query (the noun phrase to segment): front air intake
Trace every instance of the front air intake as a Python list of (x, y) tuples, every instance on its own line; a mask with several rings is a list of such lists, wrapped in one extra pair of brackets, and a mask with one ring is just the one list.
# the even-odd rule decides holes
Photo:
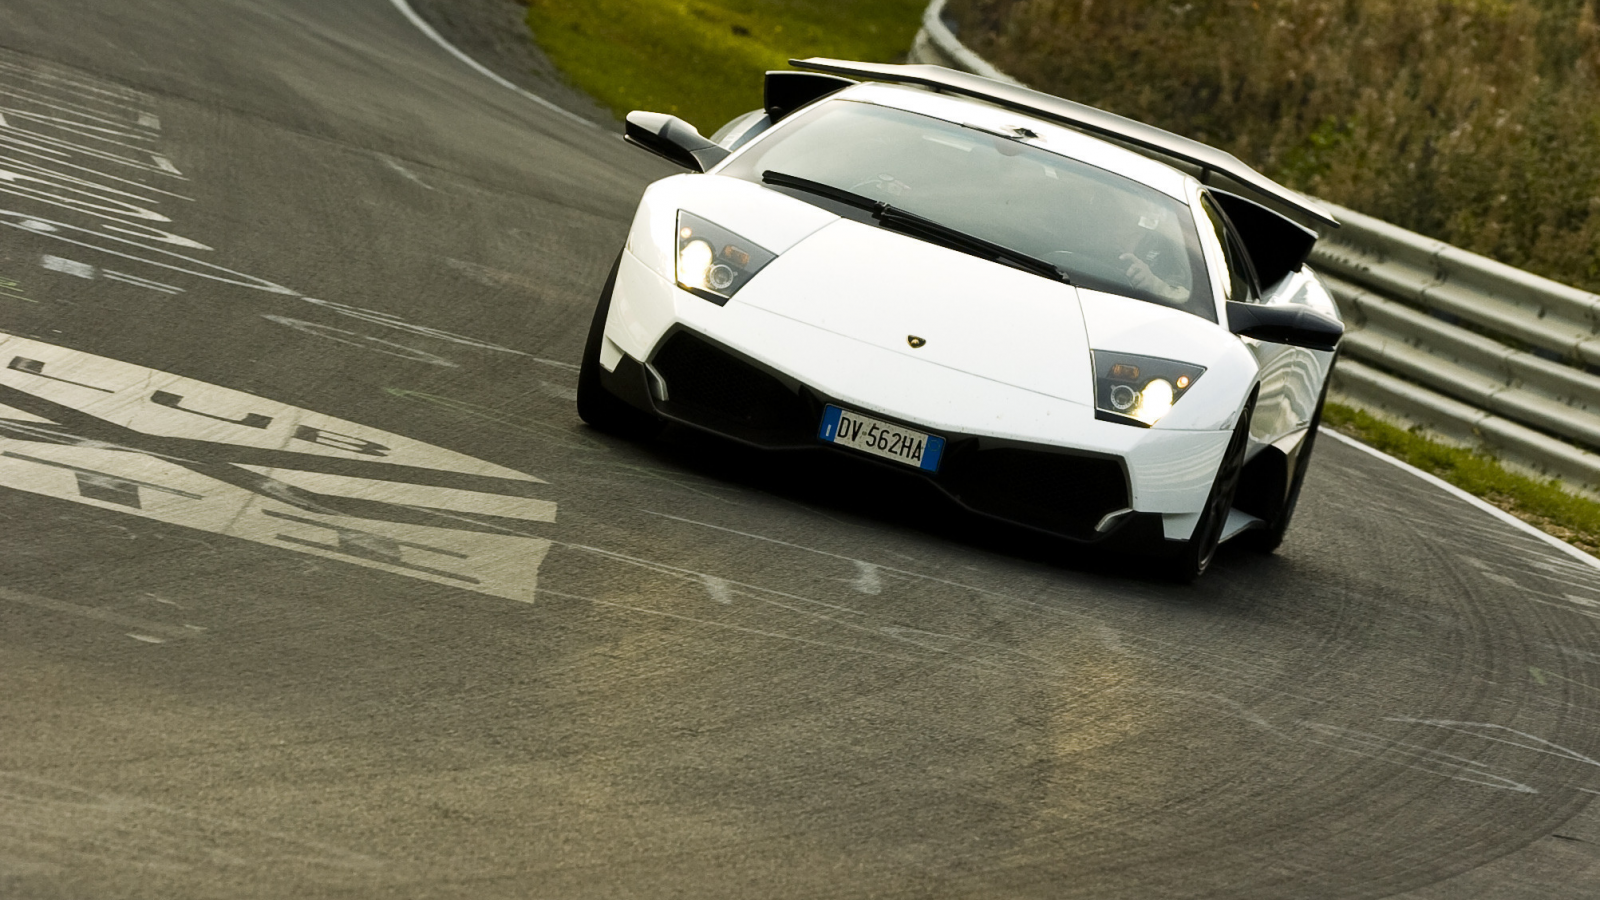
[(692, 333), (679, 330), (655, 355), (651, 362), (666, 384), (666, 400), (660, 403), (661, 410), (675, 418), (766, 446), (810, 443), (820, 414), (797, 392), (776, 377)]
[(961, 459), (953, 459), (944, 483), (963, 505), (980, 512), (1064, 536), (1086, 539), (1093, 537), (1095, 526), (1105, 514), (1128, 507), (1127, 481), (1120, 464), (1114, 460), (1014, 448), (979, 450)]

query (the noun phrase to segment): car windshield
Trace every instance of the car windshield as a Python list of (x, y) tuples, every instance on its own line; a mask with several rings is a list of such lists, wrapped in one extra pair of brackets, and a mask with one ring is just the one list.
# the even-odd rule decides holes
[[(1217, 319), (1194, 221), (1186, 203), (1114, 173), (1014, 140), (912, 112), (847, 100), (834, 100), (804, 112), (800, 120), (757, 141), (718, 173), (762, 183), (764, 173), (777, 172), (853, 192), (1055, 265), (1077, 285), (1182, 309), (1213, 321)], [(795, 196), (836, 208), (814, 194), (792, 191)]]

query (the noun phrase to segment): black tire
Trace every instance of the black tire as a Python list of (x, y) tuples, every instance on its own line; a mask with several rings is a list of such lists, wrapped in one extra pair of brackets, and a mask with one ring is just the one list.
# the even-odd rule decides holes
[(601, 380), (600, 352), (610, 304), (621, 260), (620, 253), (609, 274), (598, 300), (581, 361), (577, 391), (577, 410), (582, 419), (596, 429), (631, 440), (640, 440), (652, 437), (662, 430), (664, 422), (657, 417), (636, 408), (607, 390)]
[(1241, 413), (1223, 457), (1200, 519), (1190, 540), (1182, 543), (1179, 549), (1169, 551), (1164, 574), (1171, 580), (1181, 583), (1189, 583), (1207, 570), (1215, 555), (1239, 484), (1249, 437), (1254, 401), (1253, 397)]
[(1240, 535), (1238, 539), (1243, 545), (1254, 551), (1267, 554), (1275, 552), (1282, 543), (1295, 511), (1321, 422), (1328, 389), (1329, 378), (1325, 384), (1309, 426), (1308, 432), (1298, 453), (1284, 502), (1272, 519), (1265, 526)]

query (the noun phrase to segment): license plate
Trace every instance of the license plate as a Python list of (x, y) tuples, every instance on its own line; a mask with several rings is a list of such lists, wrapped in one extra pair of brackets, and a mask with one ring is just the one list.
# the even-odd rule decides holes
[(937, 471), (945, 442), (944, 438), (869, 417), (856, 412), (830, 405), (825, 408), (819, 434), (820, 440), (845, 446), (931, 472)]

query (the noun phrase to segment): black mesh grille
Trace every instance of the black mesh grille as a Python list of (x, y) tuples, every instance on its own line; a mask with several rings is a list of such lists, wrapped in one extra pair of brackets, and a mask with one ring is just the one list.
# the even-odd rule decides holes
[[(1129, 506), (1127, 483), (1121, 465), (1113, 460), (1010, 447), (983, 449), (978, 439), (953, 436), (945, 461), (935, 480), (966, 506), (975, 511), (1069, 537), (1093, 539), (1095, 526), (1106, 513)], [(667, 384), (667, 399), (658, 406), (670, 416), (761, 445), (776, 447), (815, 446), (822, 402), (688, 331), (672, 335), (651, 362)]]
[(802, 398), (776, 378), (687, 332), (678, 332), (656, 355), (651, 363), (666, 381), (668, 398), (664, 408), (676, 416), (745, 437), (756, 439), (805, 440), (815, 429), (818, 416)]
[(1094, 527), (1105, 514), (1128, 506), (1126, 481), (1121, 467), (1116, 461), (1019, 449), (981, 450), (953, 464), (947, 475), (949, 487), (961, 502), (974, 510), (1060, 534), (1082, 537), (1092, 536)]

